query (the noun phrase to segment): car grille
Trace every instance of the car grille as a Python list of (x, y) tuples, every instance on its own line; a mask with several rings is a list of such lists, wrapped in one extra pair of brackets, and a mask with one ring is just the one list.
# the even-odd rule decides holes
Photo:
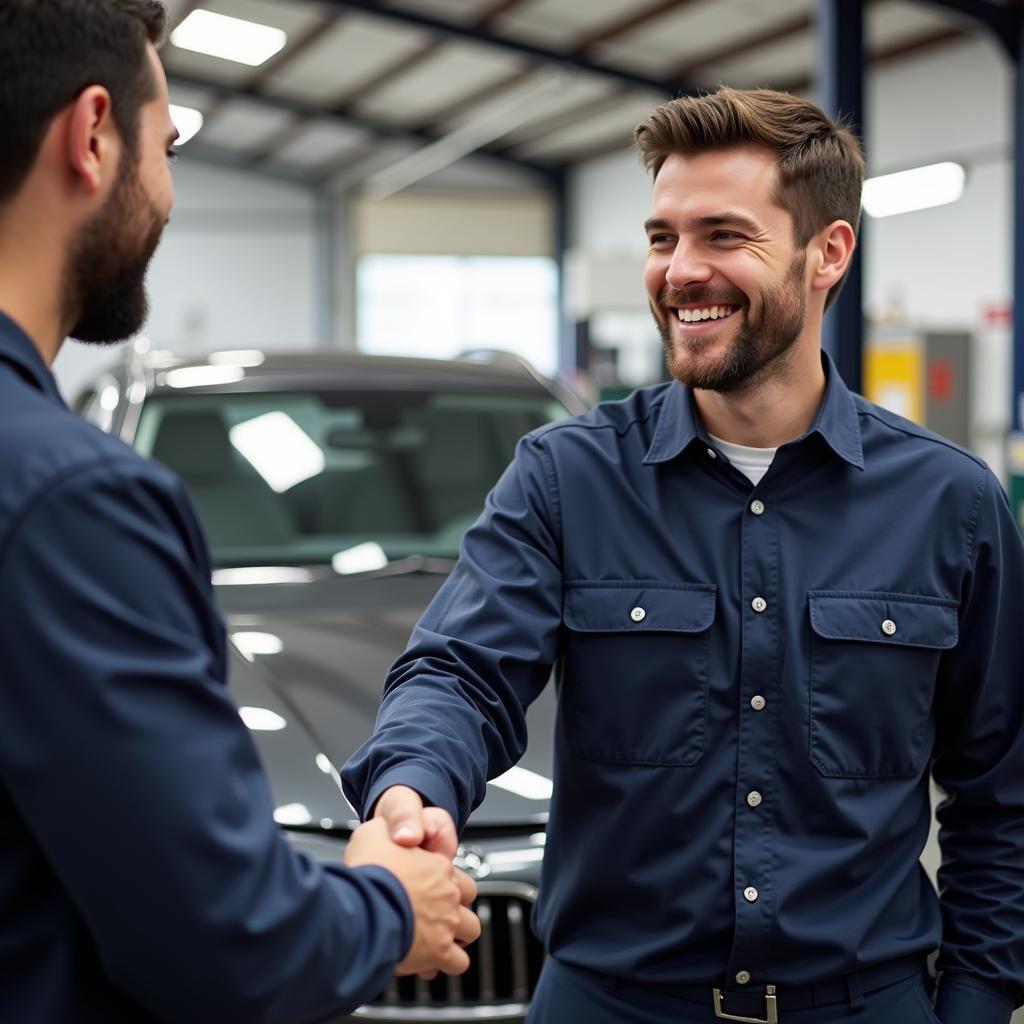
[(474, 1008), (484, 1011), (489, 1019), (510, 1018), (525, 1014), (537, 982), (543, 962), (543, 948), (530, 930), (529, 917), (537, 891), (531, 886), (518, 883), (480, 882), (478, 898), (473, 907), (481, 921), (481, 938), (470, 948), (471, 966), (464, 975), (453, 977), (441, 975), (429, 982), (416, 977), (394, 979), (385, 994), (373, 1003), (356, 1011), (356, 1016), (380, 1020), (431, 1020), (435, 1008), (438, 1019), (450, 1017), (452, 1009), (465, 1008), (467, 1017), (472, 1017)]

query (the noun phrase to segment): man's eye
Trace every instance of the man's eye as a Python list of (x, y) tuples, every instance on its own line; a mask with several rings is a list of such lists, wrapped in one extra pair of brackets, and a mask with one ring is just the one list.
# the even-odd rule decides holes
[(653, 246), (661, 244), (670, 241), (670, 236), (663, 234), (649, 236), (649, 244)]
[(168, 149), (166, 154), (169, 161), (174, 161), (179, 158), (179, 154), (176, 150), (172, 149)]
[(721, 240), (730, 241), (740, 239), (741, 237), (738, 233), (727, 231), (715, 231), (712, 236), (712, 240)]

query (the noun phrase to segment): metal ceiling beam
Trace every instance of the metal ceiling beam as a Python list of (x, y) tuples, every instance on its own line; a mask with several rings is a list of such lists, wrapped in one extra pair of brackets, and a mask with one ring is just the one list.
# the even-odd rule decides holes
[(693, 3), (697, 0), (657, 0), (659, 1), (645, 8), (633, 12), (616, 22), (592, 34), (577, 44), (574, 54), (581, 55), (601, 44), (609, 42), (669, 13), (672, 13), (682, 7)]
[(1020, 17), (1019, 4), (999, 5), (983, 0), (922, 0), (926, 6), (943, 8), (978, 26), (985, 28), (1004, 46), (1011, 60), (1016, 61), (1020, 55)]
[[(571, 53), (575, 56), (582, 56), (598, 46), (698, 0), (658, 0), (658, 2), (636, 11), (614, 23), (577, 41)], [(438, 129), (472, 107), (520, 85), (537, 72), (536, 66), (522, 71), (517, 71), (456, 101), (446, 109), (434, 115), (431, 122), (419, 125), (424, 129)], [(571, 111), (558, 117), (551, 130), (547, 126), (549, 118), (536, 133), (530, 124), (528, 138), (533, 139), (566, 123), (573, 123), (572, 115), (577, 111)], [(618, 87), (612, 95), (603, 98), (604, 105), (622, 98), (631, 86), (617, 81)], [(507, 143), (495, 150), (508, 153), (515, 148), (516, 143)], [(578, 108), (582, 116), (587, 116), (592, 104), (588, 103)], [(506, 0), (506, 4), (518, 4), (519, 0)], [(689, 80), (685, 74), (672, 77)], [(497, 12), (493, 12), (486, 20), (492, 20)]]
[[(192, 74), (187, 74), (167, 68), (168, 84), (205, 91), (221, 102), (237, 100), (250, 101), (306, 119), (334, 121), (362, 129), (370, 133), (391, 138), (411, 139), (424, 144), (438, 141), (439, 135), (389, 124), (350, 112), (342, 114), (323, 109), (317, 105), (281, 96), (269, 94), (249, 86), (232, 86)], [(545, 180), (550, 180), (555, 173), (550, 166), (491, 151), (491, 147), (481, 147), (480, 152), (537, 175)]]
[(351, 10), (357, 10), (369, 15), (438, 33), (453, 39), (459, 39), (503, 50), (535, 62), (539, 61), (544, 63), (615, 80), (620, 82), (669, 94), (691, 91), (687, 83), (650, 77), (624, 69), (613, 68), (578, 55), (562, 53), (523, 41), (497, 36), (478, 28), (454, 23), (397, 7), (380, 7), (376, 0), (323, 0), (336, 7)]
[[(970, 37), (956, 28), (945, 28), (884, 49), (869, 57), (870, 64), (876, 66), (886, 64), (908, 55), (926, 52)], [(624, 133), (620, 141), (612, 143), (602, 143), (582, 151), (568, 159), (562, 158), (552, 165), (566, 169), (593, 160), (624, 152), (631, 144), (631, 139)], [(807, 90), (813, 83), (806, 74), (786, 81), (775, 81), (765, 84), (769, 87), (786, 92), (799, 93)]]

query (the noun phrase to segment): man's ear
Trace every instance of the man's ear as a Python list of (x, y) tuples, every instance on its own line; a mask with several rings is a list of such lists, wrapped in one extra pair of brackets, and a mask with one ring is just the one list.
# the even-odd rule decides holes
[(852, 226), (844, 220), (837, 220), (820, 232), (810, 246), (811, 286), (815, 290), (827, 292), (842, 279), (848, 268), (856, 246), (856, 237)]
[(66, 154), (69, 168), (81, 186), (91, 193), (100, 189), (105, 179), (110, 177), (116, 168), (120, 147), (120, 137), (113, 120), (111, 97), (107, 89), (101, 86), (90, 86), (76, 98), (67, 121), (66, 140)]

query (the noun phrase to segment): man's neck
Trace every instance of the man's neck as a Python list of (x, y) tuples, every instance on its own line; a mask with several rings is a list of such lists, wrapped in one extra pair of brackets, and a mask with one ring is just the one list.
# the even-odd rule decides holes
[(49, 236), (49, 229), (43, 224), (12, 214), (0, 219), (0, 309), (20, 326), (34, 343), (47, 365), (51, 365), (63, 343), (67, 330), (61, 301), (63, 264), (61, 239)]
[(771, 366), (747, 387), (732, 392), (722, 392), (694, 389), (693, 395), (704, 426), (708, 433), (730, 442), (756, 448), (775, 448), (804, 434), (814, 421), (825, 393), (826, 379), (821, 362), (820, 349), (812, 349), (808, 346), (806, 351), (793, 352), (793, 357), (776, 366)]

